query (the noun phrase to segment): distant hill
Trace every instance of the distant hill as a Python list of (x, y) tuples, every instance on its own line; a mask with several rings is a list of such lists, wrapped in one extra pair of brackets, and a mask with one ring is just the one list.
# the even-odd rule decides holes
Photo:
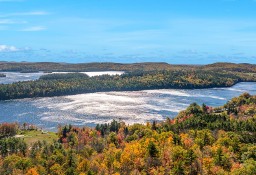
[(256, 70), (256, 65), (254, 64), (243, 63), (239, 64), (229, 63), (213, 63), (215, 64), (211, 64), (203, 66), (202, 67), (203, 69), (208, 70), (221, 70), (225, 69), (227, 71), (245, 72), (254, 72), (255, 74)]
[(175, 67), (177, 66), (172, 66), (166, 63), (135, 63), (131, 64), (113, 63), (108, 62), (100, 63), (80, 63), (74, 64), (68, 63), (64, 63), (42, 62), (34, 63), (26, 62), (0, 62), (0, 71), (53, 71), (69, 71), (73, 72), (84, 71), (125, 71), (144, 70), (168, 70), (173, 68), (171, 67)]
[(106, 62), (82, 63), (70, 64), (72, 63), (66, 63), (44, 62), (0, 62), (0, 71), (13, 71), (24, 72), (47, 71), (68, 71), (72, 72), (91, 71), (136, 71), (140, 70), (141, 71), (164, 70), (196, 69), (211, 70), (222, 70), (224, 69), (228, 71), (246, 72), (250, 71), (251, 72), (256, 72), (256, 65), (252, 64), (242, 63), (243, 64), (227, 63), (223, 62), (221, 63), (217, 63), (205, 65), (196, 65), (182, 64), (178, 65), (174, 64), (170, 64), (163, 62), (151, 62), (133, 63), (129, 64), (119, 63)]

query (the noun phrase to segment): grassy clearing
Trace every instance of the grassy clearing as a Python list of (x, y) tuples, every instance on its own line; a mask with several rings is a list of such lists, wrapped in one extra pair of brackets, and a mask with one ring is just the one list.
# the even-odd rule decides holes
[(31, 131), (27, 130), (25, 131), (20, 131), (22, 132), (18, 133), (19, 137), (24, 139), (25, 142), (29, 145), (30, 145), (40, 140), (41, 141), (45, 140), (47, 143), (51, 143), (54, 141), (52, 140), (57, 140), (58, 138), (57, 134), (53, 132), (45, 132), (33, 130)]

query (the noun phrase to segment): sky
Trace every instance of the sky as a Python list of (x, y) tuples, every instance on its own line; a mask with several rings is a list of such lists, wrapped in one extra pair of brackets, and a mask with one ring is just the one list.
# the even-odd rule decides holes
[(173, 64), (207, 64), (217, 62), (252, 63), (256, 65), (256, 0), (0, 0), (0, 61), (29, 61), (36, 62), (40, 61), (76, 63), (87, 62), (121, 62), (125, 63), (140, 62), (167, 62)]

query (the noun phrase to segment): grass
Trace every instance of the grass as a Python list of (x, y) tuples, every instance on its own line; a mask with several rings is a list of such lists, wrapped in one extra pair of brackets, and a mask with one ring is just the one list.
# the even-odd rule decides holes
[(27, 131), (22, 131), (19, 133), (17, 134), (21, 135), (20, 138), (23, 138), (25, 142), (29, 145), (30, 145), (40, 140), (41, 141), (45, 140), (48, 143), (52, 143), (53, 141), (58, 139), (58, 137), (56, 133), (52, 132), (45, 132), (33, 130), (32, 131), (26, 130)]

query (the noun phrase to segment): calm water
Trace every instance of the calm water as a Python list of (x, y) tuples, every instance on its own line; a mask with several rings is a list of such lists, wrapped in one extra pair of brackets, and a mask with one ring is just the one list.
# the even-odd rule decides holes
[(196, 102), (199, 104), (205, 103), (211, 106), (221, 106), (233, 97), (237, 96), (244, 92), (248, 92), (252, 94), (256, 95), (256, 83), (240, 83), (232, 87), (228, 88), (196, 89), (198, 90), (149, 90), (143, 91), (95, 93), (58, 97), (29, 99), (6, 101), (0, 101), (0, 122), (26, 122), (34, 124), (48, 130), (55, 130), (57, 125), (69, 123), (76, 125), (82, 125), (93, 126), (97, 123), (102, 123), (109, 122), (113, 119), (120, 119), (128, 123), (145, 123), (146, 121), (159, 120), (159, 121), (163, 120), (167, 117), (172, 117), (176, 116), (178, 112), (184, 109), (191, 103)]

